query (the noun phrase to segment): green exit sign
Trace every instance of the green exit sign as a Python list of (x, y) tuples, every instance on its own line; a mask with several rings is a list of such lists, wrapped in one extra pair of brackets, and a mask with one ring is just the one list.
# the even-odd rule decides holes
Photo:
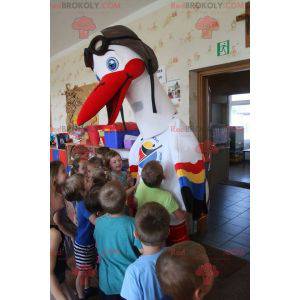
[(221, 56), (226, 55), (230, 53), (230, 45), (229, 40), (225, 40), (227, 41), (224, 41), (217, 43), (217, 56)]

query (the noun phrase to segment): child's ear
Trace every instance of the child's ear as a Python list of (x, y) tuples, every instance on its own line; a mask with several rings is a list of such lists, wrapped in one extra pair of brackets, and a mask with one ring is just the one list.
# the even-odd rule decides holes
[(139, 239), (139, 238), (138, 234), (136, 230), (135, 229), (133, 233), (135, 238)]
[(195, 291), (193, 296), (193, 300), (202, 300), (203, 293), (200, 287), (198, 287)]

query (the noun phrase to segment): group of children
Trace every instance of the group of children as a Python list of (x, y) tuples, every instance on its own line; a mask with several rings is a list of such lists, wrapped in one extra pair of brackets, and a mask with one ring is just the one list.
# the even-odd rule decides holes
[[(165, 299), (181, 300), (186, 299), (202, 299), (209, 291), (213, 283), (213, 274), (207, 266), (204, 272), (198, 272), (200, 267), (210, 265), (204, 248), (199, 244), (188, 240), (186, 225), (186, 212), (181, 209), (171, 193), (160, 188), (164, 176), (162, 166), (156, 161), (148, 162), (144, 167), (140, 177), (136, 181), (123, 169), (121, 156), (116, 152), (107, 148), (101, 148), (98, 154), (87, 161), (81, 160), (74, 166), (71, 177), (67, 175), (63, 164), (59, 161), (50, 162), (50, 173), (51, 195), (50, 200), (51, 294), (52, 299), (85, 299), (98, 292), (100, 299), (154, 300)], [(77, 272), (76, 283), (77, 298), (72, 295), (72, 291), (65, 283), (65, 272), (67, 268), (65, 247), (67, 239), (72, 242)], [(94, 269), (98, 269), (99, 290), (91, 287), (90, 281)], [(179, 224), (183, 229), (177, 238), (172, 240), (172, 226)], [(74, 209), (74, 217), (69, 213)]]

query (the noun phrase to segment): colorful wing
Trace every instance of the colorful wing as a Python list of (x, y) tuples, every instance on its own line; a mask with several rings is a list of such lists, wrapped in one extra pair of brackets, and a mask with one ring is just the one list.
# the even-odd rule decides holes
[(178, 179), (181, 190), (182, 197), (188, 212), (192, 213), (194, 220), (197, 220), (203, 214), (207, 213), (206, 200), (206, 185), (205, 168), (202, 154), (197, 140), (190, 128), (184, 124), (184, 122), (179, 119), (175, 119), (170, 131), (170, 137), (173, 163)]

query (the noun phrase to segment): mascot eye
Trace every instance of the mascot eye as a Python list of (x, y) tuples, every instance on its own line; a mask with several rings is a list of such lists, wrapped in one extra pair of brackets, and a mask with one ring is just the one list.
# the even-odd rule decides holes
[(119, 64), (118, 60), (116, 58), (110, 57), (112, 58), (108, 58), (106, 63), (107, 67), (110, 71), (114, 71), (118, 68)]

